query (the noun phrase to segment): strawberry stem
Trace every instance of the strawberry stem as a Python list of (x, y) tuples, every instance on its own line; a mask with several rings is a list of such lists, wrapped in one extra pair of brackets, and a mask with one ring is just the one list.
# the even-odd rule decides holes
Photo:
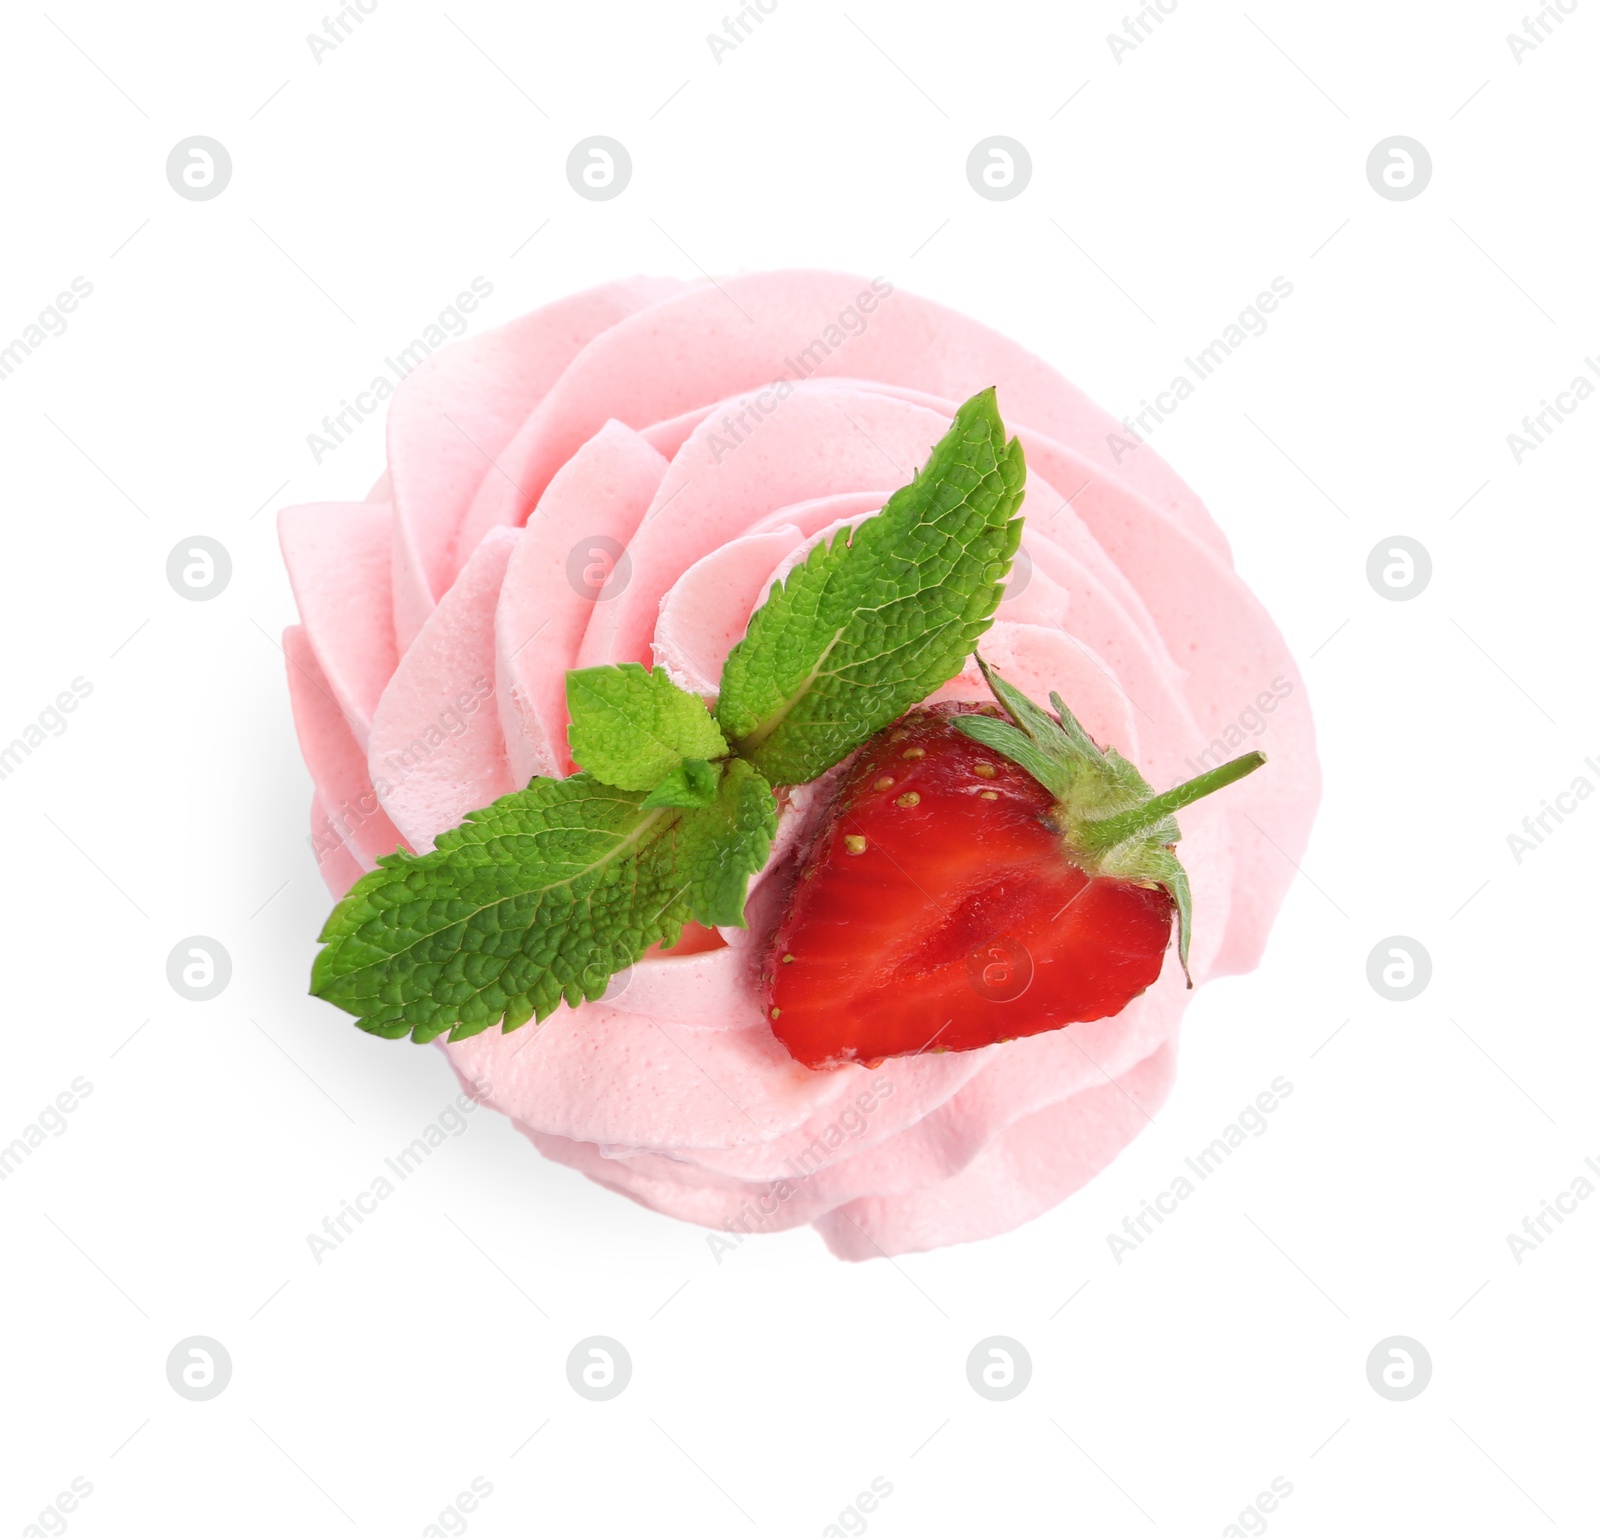
[(1267, 761), (1260, 751), (1252, 751), (1110, 817), (1081, 823), (1075, 831), (1075, 841), (1090, 852), (1102, 853), (1151, 828), (1168, 816), (1254, 771)]

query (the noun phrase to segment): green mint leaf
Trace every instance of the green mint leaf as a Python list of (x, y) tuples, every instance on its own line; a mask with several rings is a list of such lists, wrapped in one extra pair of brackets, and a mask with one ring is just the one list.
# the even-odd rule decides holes
[(627, 790), (651, 790), (686, 759), (715, 760), (725, 757), (729, 747), (701, 699), (676, 687), (661, 667), (649, 672), (638, 663), (574, 670), (567, 673), (567, 698), (570, 717), (569, 746), (578, 765), (603, 783)]
[(642, 810), (666, 807), (697, 808), (710, 805), (716, 798), (720, 780), (719, 766), (713, 766), (702, 759), (686, 758), (655, 787), (641, 804)]
[(686, 814), (678, 834), (678, 873), (686, 886), (685, 899), (694, 920), (706, 926), (745, 927), (744, 911), (748, 877), (765, 865), (777, 827), (777, 805), (770, 783), (748, 763), (735, 759), (729, 763), (717, 789), (715, 804)]
[(967, 400), (915, 479), (892, 496), (880, 514), (820, 545), (771, 593), (730, 655), (722, 676), (716, 721), (738, 752), (774, 784), (801, 784), (814, 779), (957, 673), (967, 653), (992, 621), (1022, 529), (1015, 515), (1023, 496), (1025, 469), (1020, 442), (1007, 442), (992, 388)]
[(675, 944), (685, 922), (742, 924), (746, 880), (765, 862), (777, 823), (771, 788), (747, 765), (734, 765), (722, 776), (715, 803), (701, 809), (643, 809), (640, 793), (617, 790), (581, 773), (565, 780), (538, 779), (442, 834), (431, 853), (386, 855), (337, 905), (322, 933), (310, 991), (357, 1017), (358, 1026), (376, 1035), (427, 1042), (444, 1033), (458, 1040), (501, 1022), (508, 1031), (550, 1014), (563, 999), (570, 1005), (601, 998), (613, 974), (638, 961), (653, 944)]

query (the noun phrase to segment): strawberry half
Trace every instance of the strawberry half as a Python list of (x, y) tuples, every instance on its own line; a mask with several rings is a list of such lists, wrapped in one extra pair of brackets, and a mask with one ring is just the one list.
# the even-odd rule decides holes
[(954, 704), (918, 707), (864, 745), (838, 786), (811, 846), (763, 967), (764, 1000), (773, 1031), (795, 1059), (813, 1069), (943, 1050), (968, 1050), (1115, 1014), (1157, 980), (1177, 915), (1180, 961), (1186, 972), (1192, 909), (1187, 877), (1172, 848), (1180, 835), (1172, 813), (1264, 764), (1263, 754), (1249, 753), (1159, 796), (1115, 749), (1099, 749), (1055, 694), (1053, 717), (978, 661), (999, 706)]

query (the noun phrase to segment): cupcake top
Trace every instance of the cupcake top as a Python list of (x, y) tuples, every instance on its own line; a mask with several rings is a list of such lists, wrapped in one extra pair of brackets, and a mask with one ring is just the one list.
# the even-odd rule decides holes
[[(1226, 542), (1196, 498), (1163, 462), (1037, 358), (980, 325), (874, 278), (782, 271), (697, 286), (640, 278), (584, 292), (427, 358), (396, 389), (389, 407), (388, 470), (365, 502), (285, 509), (279, 526), (302, 621), (284, 638), (297, 728), (315, 784), (312, 843), (335, 895), (396, 846), (424, 852), (441, 833), (537, 776), (570, 775), (566, 673), (603, 664), (659, 665), (682, 690), (713, 696), (728, 655), (771, 590), (820, 541), (875, 514), (926, 460), (962, 401), (989, 385), (1027, 460), (1022, 542), (983, 655), (1035, 700), (1058, 691), (1096, 742), (1113, 744), (1156, 786), (1176, 784), (1251, 744), (1239, 720), (1271, 717), (1273, 764), (1243, 799), (1202, 802), (1183, 812), (1183, 853), (1194, 891), (1194, 980), (1253, 967), (1308, 833), (1319, 784), (1305, 691), (1275, 627), (1232, 570)], [(1185, 985), (1176, 965), (1115, 1017), (983, 1049), (811, 1072), (784, 1052), (762, 1010), (754, 958), (777, 920), (796, 850), (827, 779), (783, 792), (771, 855), (751, 881), (747, 928), (724, 926), (614, 978), (606, 996), (504, 1034), (497, 1027), (445, 1046), (460, 1076), (551, 1155), (663, 1212), (738, 1234), (814, 1222), (836, 1252), (858, 1259), (1002, 1232), (1058, 1201), (1112, 1158), (1164, 1098)], [(971, 663), (931, 698), (978, 701), (989, 694)]]

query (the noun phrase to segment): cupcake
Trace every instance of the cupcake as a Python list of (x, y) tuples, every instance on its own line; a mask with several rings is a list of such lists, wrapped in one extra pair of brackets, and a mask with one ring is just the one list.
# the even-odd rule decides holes
[[(387, 470), (365, 501), (285, 508), (280, 535), (302, 622), (284, 634), (295, 726), (314, 785), (310, 843), (333, 896), (380, 886), (407, 897), (404, 922), (454, 933), (473, 904), (426, 886), (450, 850), (543, 849), (544, 825), (499, 822), (496, 844), (471, 813), (514, 817), (534, 787), (596, 782), (585, 837), (617, 798), (646, 796), (627, 776), (672, 775), (648, 795), (689, 827), (739, 780), (744, 868), (721, 862), (722, 891), (686, 918), (667, 893), (665, 930), (622, 920), (605, 966), (541, 974), (552, 918), (534, 905), (500, 946), (522, 988), (508, 1005), (482, 978), (487, 951), (431, 969), (419, 940), (373, 995), (430, 989), (426, 1030), (393, 1013), (362, 1018), (377, 1033), (436, 1040), (471, 1093), (512, 1119), (541, 1152), (656, 1210), (704, 1227), (717, 1257), (752, 1235), (808, 1223), (850, 1260), (924, 1249), (1004, 1232), (1050, 1208), (1088, 1180), (1148, 1123), (1172, 1085), (1179, 1020), (1194, 984), (1254, 967), (1308, 834), (1320, 783), (1303, 683), (1273, 623), (1233, 570), (1226, 540), (1193, 494), (1159, 458), (1039, 359), (975, 322), (878, 279), (793, 270), (696, 285), (644, 278), (604, 285), (432, 354), (407, 374), (389, 400)], [(1049, 717), (1149, 790), (1195, 780), (1252, 746), (1241, 721), (1271, 719), (1272, 765), (1242, 784), (1182, 809), (1187, 968), (1164, 928), (1151, 965), (1098, 1018), (1049, 1016), (1066, 965), (1031, 972), (1028, 999), (1042, 1025), (942, 1050), (930, 1016), (927, 1045), (796, 1052), (773, 988), (808, 876), (866, 881), (839, 799), (878, 782), (855, 774), (902, 710), (1011, 726), (983, 669), (1023, 700), (1061, 700)], [(932, 648), (823, 752), (782, 755), (729, 705), (742, 657), (778, 655), (776, 607), (797, 610), (813, 566), (870, 559), (925, 565), (907, 612), (959, 611)], [(937, 553), (909, 523), (889, 542), (866, 531), (945, 477), (958, 490), (1011, 468), (973, 562), (929, 579)], [(1006, 435), (978, 471), (940, 460), (977, 396), (999, 411)], [(350, 964), (390, 965), (358, 931), (335, 916), (326, 936)], [(635, 692), (645, 716), (593, 694), (573, 721), (573, 674)], [(1002, 750), (965, 759), (1025, 795), (1027, 771)], [(1129, 866), (1126, 880), (1167, 901), (1159, 874)], [(934, 905), (956, 923), (962, 899), (942, 892)], [(1149, 847), (1169, 850), (1177, 828), (1162, 823)]]

